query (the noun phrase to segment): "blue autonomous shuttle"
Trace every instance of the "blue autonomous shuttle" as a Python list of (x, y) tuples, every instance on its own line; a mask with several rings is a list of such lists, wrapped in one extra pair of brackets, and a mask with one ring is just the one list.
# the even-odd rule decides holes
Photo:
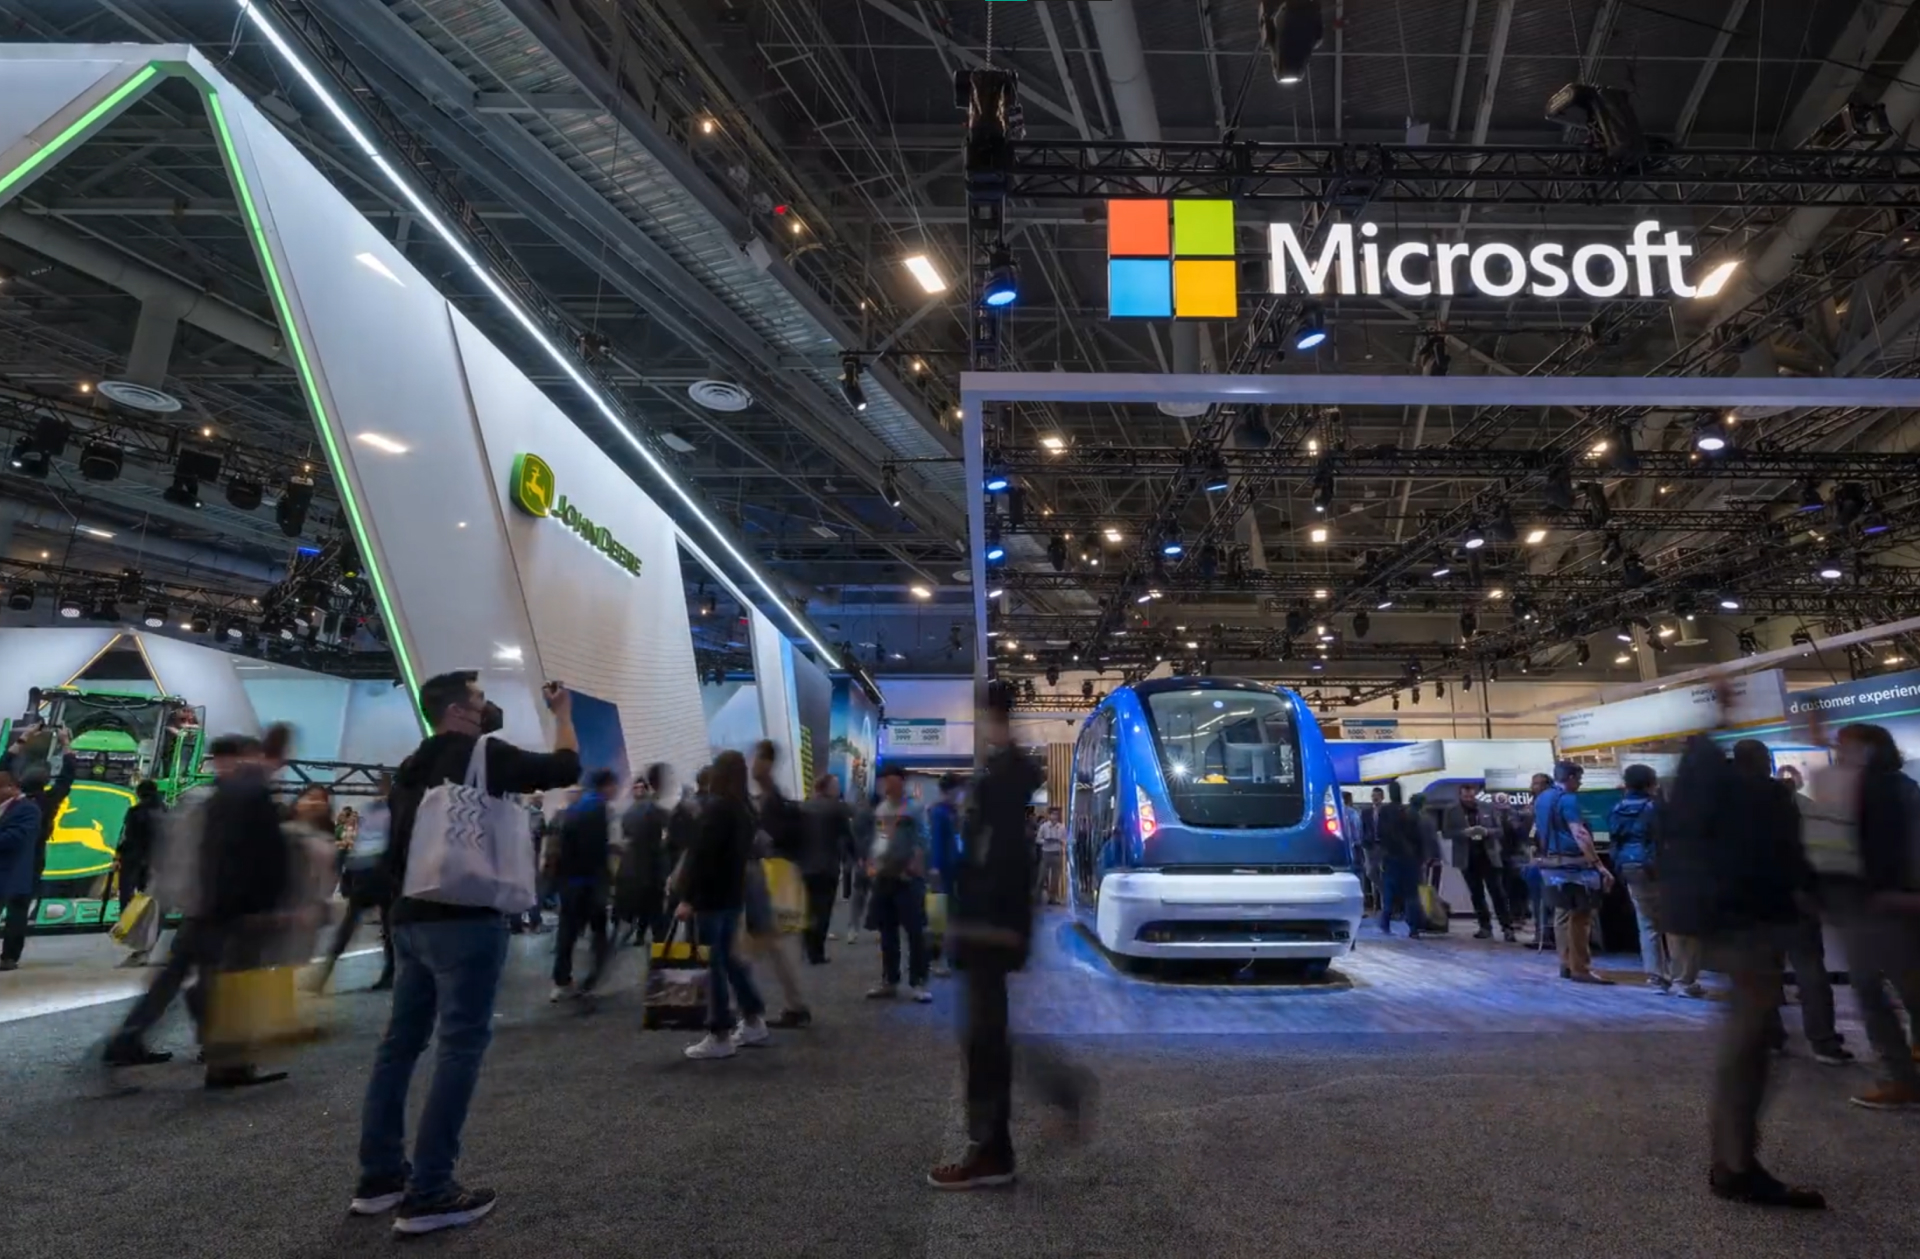
[(1087, 718), (1074, 752), (1069, 851), (1069, 904), (1108, 951), (1126, 958), (1300, 959), (1316, 972), (1350, 946), (1362, 914), (1362, 888), (1352, 870), (1338, 785), (1323, 737), (1308, 705), (1295, 692), (1228, 678), (1177, 678), (1120, 687)]

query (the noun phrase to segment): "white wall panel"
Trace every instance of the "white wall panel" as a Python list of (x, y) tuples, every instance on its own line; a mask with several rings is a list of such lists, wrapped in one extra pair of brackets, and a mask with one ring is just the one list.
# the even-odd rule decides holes
[[(88, 57), (70, 60), (46, 58), (44, 45), (10, 47), (0, 59), (0, 176), (6, 175), (46, 145), (96, 101), (104, 98), (145, 64), (144, 57), (134, 62)], [(35, 170), (34, 179), (60, 159), (58, 155)], [(31, 182), (31, 178), (8, 190), (11, 197)], [(64, 111), (67, 117), (56, 120)]]
[(300, 671), (307, 677), (286, 677), (277, 666), (272, 669), (273, 676), (261, 676), (269, 671), (250, 669), (252, 662), (238, 661), (234, 666), (262, 728), (285, 721), (296, 730), (295, 755), (302, 760), (339, 761), (349, 695), (349, 680)]
[(353, 680), (350, 684), (339, 760), (350, 762), (396, 766), (418, 746), (420, 735), (411, 697), (404, 688), (387, 681)]
[(24, 714), (30, 687), (55, 687), (67, 681), (121, 632), (117, 627), (0, 628), (0, 717), (17, 719)]
[[(351, 478), (408, 648), (421, 679), (449, 669), (479, 669), (486, 692), (503, 706), (509, 739), (532, 745), (545, 743), (537, 685), (542, 673), (503, 527), (496, 484), (480, 448), (446, 304), (429, 282), (242, 98), (222, 93), (228, 113), (310, 360), (335, 425), (345, 475)], [(404, 454), (385, 452), (359, 437), (370, 432), (405, 446)]]
[(213, 736), (232, 733), (258, 735), (263, 728), (234, 666), (244, 658), (159, 635), (138, 634), (157, 681), (164, 691), (205, 709), (204, 728)]
[(781, 749), (775, 768), (775, 778), (782, 790), (792, 799), (803, 796), (799, 786), (799, 719), (793, 674), (792, 644), (757, 607), (750, 609), (750, 645), (764, 728)]
[[(618, 706), (629, 762), (636, 769), (661, 760), (672, 765), (684, 783), (708, 760), (708, 741), (673, 523), (612, 460), (461, 315), (453, 315), (456, 335), (491, 477), (489, 485), (525, 597), (540, 666), (548, 676)], [(640, 559), (640, 574), (628, 573), (556, 517), (536, 518), (511, 505), (508, 495), (513, 458), (520, 453), (535, 453), (553, 469), (555, 489)]]

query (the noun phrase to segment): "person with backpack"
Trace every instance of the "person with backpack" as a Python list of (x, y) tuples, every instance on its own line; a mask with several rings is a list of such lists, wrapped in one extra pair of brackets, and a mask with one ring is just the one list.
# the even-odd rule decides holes
[(1591, 932), (1595, 911), (1613, 882), (1613, 876), (1600, 862), (1591, 832), (1580, 812), (1576, 797), (1583, 777), (1582, 767), (1567, 761), (1557, 763), (1554, 784), (1535, 800), (1535, 825), (1539, 848), (1538, 864), (1548, 905), (1552, 906), (1561, 978), (1588, 985), (1609, 985), (1614, 983), (1595, 974), (1591, 965)]
[(813, 796), (801, 806), (804, 826), (804, 845), (799, 862), (807, 898), (807, 925), (804, 940), (808, 962), (818, 965), (828, 962), (826, 947), (844, 851), (851, 842), (852, 814), (840, 794), (840, 781), (830, 772), (816, 777)]
[(1916, 1033), (1920, 1035), (1920, 787), (1902, 771), (1904, 759), (1885, 727), (1857, 723), (1839, 731), (1835, 765), (1815, 773), (1812, 798), (1808, 831), (1808, 856), (1817, 871), (1822, 905), (1833, 918), (1845, 944), (1850, 983), (1884, 1076), (1875, 1086), (1850, 1098), (1853, 1104), (1870, 1110), (1909, 1111), (1920, 1109), (1920, 1072), (1913, 1043), (1886, 993), (1890, 987), (1898, 996)]
[[(508, 949), (507, 915), (492, 905), (460, 904), (407, 894), (410, 857), (418, 839), (437, 850), (446, 846), (451, 802), (476, 769), (483, 771), (485, 797), (500, 798), (567, 786), (578, 781), (581, 767), (569, 693), (560, 683), (548, 683), (541, 694), (554, 722), (553, 752), (539, 754), (483, 733), (487, 700), (472, 670), (436, 675), (422, 684), (417, 701), (433, 731), (403, 763), (394, 779), (386, 870), (401, 894), (392, 911), (396, 972), (392, 1014), (375, 1056), (362, 1112), (360, 1178), (349, 1207), (355, 1215), (376, 1215), (395, 1210), (394, 1233), (414, 1236), (470, 1223), (490, 1213), (497, 1201), (493, 1190), (461, 1187), (453, 1177), (460, 1137), (492, 1029), (493, 1009)], [(407, 1100), (414, 1067), (430, 1038), (437, 1038), (434, 1078), (421, 1114), (411, 1164), (405, 1155)], [(500, 829), (510, 804), (492, 810), (481, 800), (480, 826)], [(524, 820), (487, 851), (504, 855), (504, 844), (526, 845)], [(423, 812), (439, 834), (414, 835)]]
[(1623, 773), (1623, 797), (1610, 810), (1608, 827), (1613, 856), (1634, 908), (1647, 986), (1669, 993), (1673, 982), (1673, 967), (1659, 927), (1656, 878), (1656, 837), (1659, 807), (1654, 795), (1658, 776), (1652, 767), (1640, 763), (1627, 766)]

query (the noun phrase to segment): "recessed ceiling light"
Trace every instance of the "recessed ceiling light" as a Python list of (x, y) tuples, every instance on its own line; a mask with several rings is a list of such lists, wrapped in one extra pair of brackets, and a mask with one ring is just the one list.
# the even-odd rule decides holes
[(1043, 448), (1056, 453), (1063, 451), (1065, 447), (1065, 440), (1055, 434), (1041, 437), (1040, 442)]
[(383, 452), (396, 455), (408, 453), (411, 448), (405, 444), (385, 435), (373, 432), (363, 432), (356, 435), (357, 439), (365, 444)]
[(1487, 593), (1490, 600), (1498, 600), (1504, 597), (1505, 591), (1501, 588), (1494, 588)]
[(663, 445), (677, 453), (684, 454), (692, 453), (696, 449), (694, 445), (676, 432), (670, 430), (660, 431), (659, 437)]
[(111, 539), (115, 537), (114, 532), (88, 525), (77, 526), (78, 531), (102, 539)]
[(1324, 588), (1319, 588), (1314, 591), (1314, 598), (1317, 600), (1323, 600), (1329, 598), (1330, 594), (1328, 590)]
[(1324, 527), (1316, 527), (1310, 531), (1310, 542), (1317, 544), (1325, 544), (1328, 538), (1328, 530)]
[(910, 587), (911, 593), (917, 598), (925, 600), (932, 598), (933, 593), (931, 589), (924, 585), (916, 584)]
[(823, 523), (814, 523), (808, 528), (818, 536), (827, 539), (837, 539), (839, 536), (835, 530)]
[(1119, 529), (1109, 529), (1105, 530), (1105, 537), (1108, 542), (1115, 543), (1119, 543), (1123, 541), (1123, 537)]
[(1526, 536), (1525, 541), (1531, 545), (1537, 545), (1544, 542), (1547, 536), (1547, 530), (1543, 528), (1537, 528), (1530, 531)]

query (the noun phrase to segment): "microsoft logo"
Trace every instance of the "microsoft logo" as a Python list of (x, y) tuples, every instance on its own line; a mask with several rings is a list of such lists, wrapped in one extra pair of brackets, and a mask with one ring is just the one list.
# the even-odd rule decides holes
[(1235, 318), (1239, 315), (1235, 251), (1235, 207), (1231, 200), (1130, 199), (1108, 201), (1109, 311), (1110, 318)]

